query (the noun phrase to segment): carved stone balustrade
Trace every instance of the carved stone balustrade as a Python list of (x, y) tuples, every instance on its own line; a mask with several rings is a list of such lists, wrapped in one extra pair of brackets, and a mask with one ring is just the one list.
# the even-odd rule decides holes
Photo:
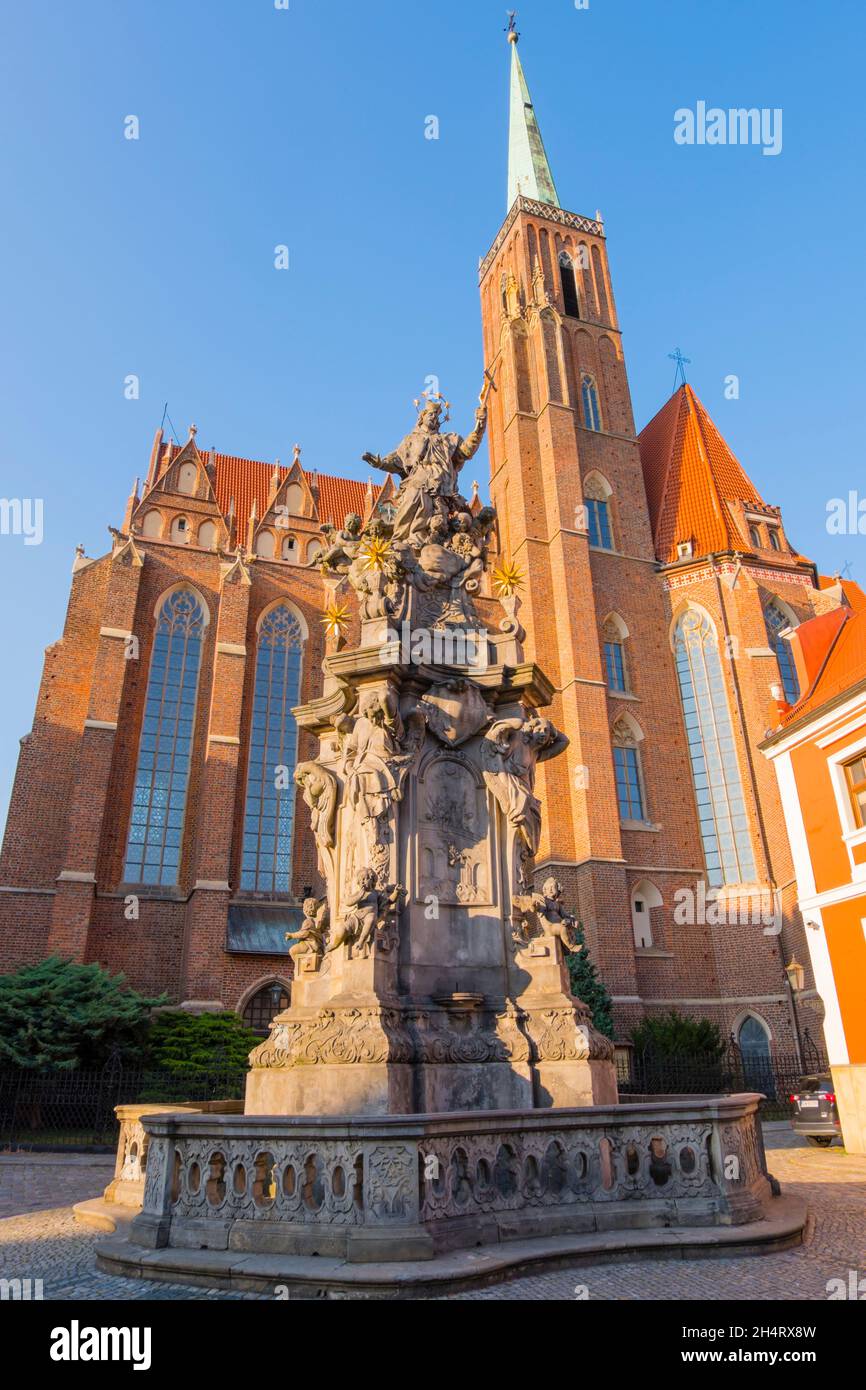
[(657, 1227), (733, 1226), (761, 1220), (770, 1194), (755, 1094), (568, 1109), (358, 1118), (183, 1114), (141, 1115), (148, 1146), (143, 1209), (132, 1225), (131, 1242), (138, 1247), (334, 1256), (352, 1261), (428, 1260), (445, 1251), (547, 1235)]

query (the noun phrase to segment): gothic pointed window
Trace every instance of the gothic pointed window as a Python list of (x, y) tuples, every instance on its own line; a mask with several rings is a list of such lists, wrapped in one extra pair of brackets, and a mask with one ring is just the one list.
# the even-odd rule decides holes
[(242, 849), (241, 889), (272, 894), (288, 894), (291, 890), (295, 790), (293, 777), (297, 754), (297, 726), (291, 709), (299, 703), (304, 636), (297, 616), (287, 604), (281, 604), (265, 613), (258, 635)]
[(183, 826), (187, 794), (202, 643), (207, 622), (201, 601), (191, 589), (180, 589), (168, 594), (159, 609), (148, 681), (124, 871), (125, 882), (170, 886), (178, 883)]
[(624, 821), (646, 821), (642, 771), (638, 746), (640, 734), (632, 720), (623, 717), (614, 726), (612, 738), (616, 789), (620, 819)]
[(585, 480), (584, 492), (587, 526), (590, 544), (598, 548), (609, 550), (613, 549), (613, 537), (610, 512), (610, 488), (598, 474), (589, 474)]
[(602, 427), (597, 386), (594, 377), (588, 373), (583, 373), (581, 379), (581, 388), (584, 422), (586, 428), (595, 431), (600, 431)]
[(716, 632), (706, 613), (690, 607), (679, 618), (674, 631), (674, 650), (702, 839), (709, 883), (713, 886), (754, 881), (756, 875), (748, 821)]
[(798, 677), (791, 647), (783, 633), (793, 627), (790, 618), (775, 601), (771, 600), (765, 607), (765, 620), (768, 638), (777, 659), (780, 676), (786, 701), (790, 704), (796, 703), (799, 698), (800, 690)]
[(575, 318), (580, 318), (579, 301), (574, 267), (571, 259), (567, 252), (563, 251), (560, 255), (559, 262), (564, 310), (566, 315)]

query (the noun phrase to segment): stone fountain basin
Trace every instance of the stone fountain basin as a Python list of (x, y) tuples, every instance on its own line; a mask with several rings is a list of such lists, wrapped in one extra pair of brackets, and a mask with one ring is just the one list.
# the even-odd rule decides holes
[[(369, 1117), (252, 1116), (235, 1114), (147, 1113), (136, 1120), (147, 1137), (143, 1204), (125, 1240), (114, 1239), (99, 1250), (102, 1268), (154, 1278), (182, 1278), (234, 1287), (265, 1287), (276, 1278), (309, 1286), (311, 1259), (324, 1278), (326, 1261), (334, 1288), (361, 1286), (377, 1297), (377, 1275), (359, 1273), (363, 1265), (405, 1265), (405, 1287), (435, 1287), (444, 1259), (453, 1272), (445, 1278), (498, 1277), (533, 1262), (613, 1251), (762, 1246), (797, 1241), (806, 1216), (801, 1204), (773, 1196), (758, 1119), (758, 1093), (717, 1097), (691, 1097), (582, 1108)], [(473, 1267), (461, 1273), (454, 1264), (460, 1253)]]

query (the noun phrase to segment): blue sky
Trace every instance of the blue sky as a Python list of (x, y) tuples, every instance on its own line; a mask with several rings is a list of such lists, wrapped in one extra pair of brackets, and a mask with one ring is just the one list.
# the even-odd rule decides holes
[[(0, 690), (0, 816), (4, 813), (21, 735), (30, 727), (44, 648), (61, 634), (75, 544), (102, 554), (135, 475), (142, 474), (165, 401), (179, 435), (195, 420), (202, 446), (285, 463), (299, 441), (306, 466), (366, 478), (360, 454), (389, 447), (406, 431), (410, 404), (432, 372), (455, 404), (455, 427), (468, 425), (482, 375), (476, 267), (505, 215), (508, 57), (501, 0), (291, 0), (287, 11), (266, 0), (44, 0), (6, 8), (0, 40), (0, 163), (5, 209), (0, 225), (0, 311), (4, 325), (2, 496), (44, 499), (44, 543), (0, 534), (0, 608), (7, 660)], [(843, 567), (866, 582), (866, 537), (827, 535), (826, 501), (862, 483), (864, 157), (861, 68), (866, 22), (859, 0), (821, 6), (801, 0), (652, 3), (648, 0), (526, 0), (519, 12), (522, 56), (562, 201), (573, 212), (604, 214), (638, 428), (670, 395), (674, 372), (667, 354), (679, 345), (691, 359), (690, 380), (768, 501), (782, 504), (789, 535), (827, 571)], [(677, 146), (673, 138), (675, 110), (697, 104), (783, 108), (783, 153), (771, 158), (752, 147)], [(274, 270), (275, 245), (289, 246), (290, 270)], [(140, 140), (123, 139), (125, 116), (140, 118)], [(140, 377), (140, 399), (124, 399), (126, 375)], [(727, 375), (740, 377), (740, 400), (724, 399)], [(439, 141), (423, 138), (428, 115), (439, 117)]]

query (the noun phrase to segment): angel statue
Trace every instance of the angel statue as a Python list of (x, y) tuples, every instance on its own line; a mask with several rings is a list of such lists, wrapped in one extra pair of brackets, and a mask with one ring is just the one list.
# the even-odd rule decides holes
[(560, 940), (565, 951), (572, 953), (583, 949), (573, 933), (577, 926), (576, 917), (563, 906), (562, 901), (563, 887), (554, 876), (550, 876), (543, 882), (540, 894), (535, 892), (525, 895), (516, 895), (513, 899), (514, 917), (521, 933), (517, 938), (522, 945), (531, 935), (542, 934), (552, 935)]
[(324, 944), (328, 923), (328, 907), (326, 899), (318, 900), (312, 897), (304, 900), (303, 906), (304, 916), (300, 930), (294, 933), (285, 933), (286, 942), (292, 940), (296, 943), (289, 949), (289, 955), (297, 965), (303, 957), (315, 956), (321, 957), (324, 951)]
[(464, 505), (458, 490), (458, 476), (461, 468), (477, 451), (483, 439), (487, 421), (486, 393), (482, 392), (483, 401), (475, 412), (475, 428), (465, 439), (456, 433), (441, 433), (443, 402), (439, 396), (427, 399), (419, 414), (414, 429), (386, 457), (366, 452), (362, 459), (373, 467), (399, 476), (402, 480), (396, 499), (396, 510), (393, 521), (393, 542), (395, 546), (421, 547), (430, 539), (432, 522), (437, 518), (447, 524), (450, 514)]
[(362, 518), (353, 512), (345, 516), (343, 527), (339, 530), (329, 522), (320, 527), (320, 532), (325, 538), (325, 549), (306, 564), (305, 568), (318, 568), (346, 573), (356, 557), (361, 541)]
[(550, 720), (534, 715), (501, 720), (493, 724), (480, 744), (485, 782), (508, 820), (518, 833), (523, 847), (523, 859), (537, 854), (541, 830), (541, 805), (534, 793), (536, 763), (556, 756), (568, 746), (568, 737), (556, 729)]
[(376, 873), (370, 868), (364, 868), (356, 876), (354, 885), (344, 898), (345, 914), (335, 926), (332, 939), (328, 948), (329, 952), (347, 942), (352, 942), (357, 955), (365, 958), (369, 956), (375, 940), (379, 940), (385, 950), (393, 947), (397, 915), (405, 891), (400, 885), (389, 885), (381, 891), (377, 886)]

